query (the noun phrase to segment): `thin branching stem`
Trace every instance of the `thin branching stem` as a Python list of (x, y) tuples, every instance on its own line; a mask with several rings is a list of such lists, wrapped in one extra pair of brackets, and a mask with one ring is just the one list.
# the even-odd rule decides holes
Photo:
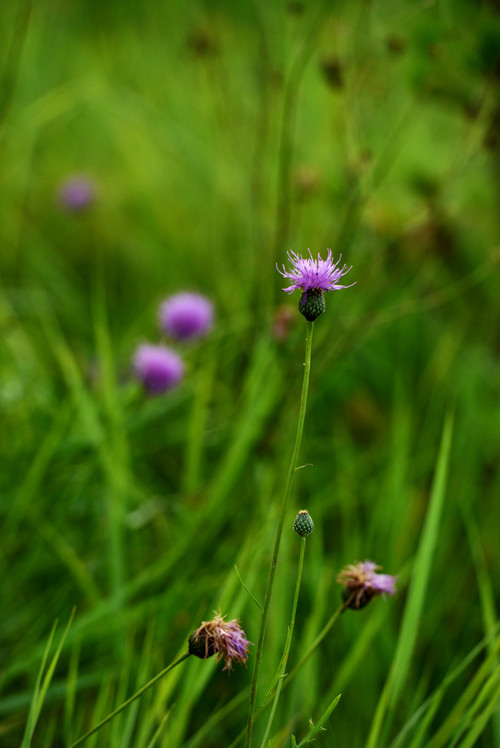
[(140, 697), (151, 687), (175, 667), (190, 656), (190, 652), (187, 652), (180, 657), (155, 676), (132, 696), (123, 703), (117, 708), (109, 714), (89, 731), (82, 736), (76, 741), (69, 746), (69, 748), (75, 748), (80, 745), (109, 722), (126, 708), (134, 701)]
[(277, 706), (286, 674), (286, 669), (292, 640), (302, 575), (306, 541), (306, 537), (301, 538), (301, 546), (297, 574), (293, 604), (286, 642), (279, 674), (279, 678), (274, 696), (273, 704), (271, 710), (266, 727), (265, 733), (261, 743), (261, 748), (265, 748), (267, 739), (272, 726)]
[(300, 660), (290, 673), (287, 680), (291, 680), (294, 675), (298, 672), (324, 639), (337, 620), (341, 613), (343, 613), (347, 608), (352, 600), (352, 596), (343, 603), (336, 610), (332, 615), (321, 631), (304, 654)]
[(261, 617), (258, 640), (256, 649), (246, 732), (245, 748), (250, 748), (255, 717), (258, 680), (262, 657), (263, 644), (268, 614), (273, 588), (275, 573), (279, 552), (284, 520), (293, 482), (294, 475), (297, 466), (302, 438), (305, 416), (311, 364), (311, 356), (314, 322), (307, 322), (306, 345), (303, 382), (296, 436), (282, 502), (280, 516), (276, 533), (272, 558)]
[[(347, 609), (352, 601), (353, 596), (351, 596), (335, 610), (333, 614), (308, 648), (297, 664), (291, 671), (283, 681), (283, 689), (286, 689), (289, 684), (298, 672), (307, 662), (330, 631), (340, 615)], [(270, 702), (271, 698), (273, 697), (276, 681), (272, 681), (265, 695), (259, 703), (256, 709), (256, 715), (260, 715)], [(231, 701), (232, 709), (237, 707), (240, 703), (242, 696), (248, 694), (249, 688), (247, 688), (239, 694)], [(230, 744), (229, 748), (235, 748), (243, 740), (245, 729), (243, 729), (236, 739)], [(219, 721), (214, 714), (213, 721), (215, 725)], [(193, 742), (193, 748), (197, 744)]]

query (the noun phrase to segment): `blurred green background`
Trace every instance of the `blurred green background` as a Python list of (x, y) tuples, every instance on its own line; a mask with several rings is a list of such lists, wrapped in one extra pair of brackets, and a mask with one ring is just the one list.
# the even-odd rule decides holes
[[(11, 0), (0, 9), (1, 437), (0, 745), (20, 746), (44, 647), (55, 619), (59, 619), (58, 637), (75, 605), (76, 615), (49, 688), (31, 746), (66, 746), (185, 649), (188, 634), (216, 608), (240, 618), (250, 640), (257, 641), (259, 613), (235, 574), (234, 564), (257, 599), (263, 597), (278, 511), (295, 432), (302, 373), (305, 326), (275, 269), (289, 251), (342, 254), (355, 287), (327, 296), (327, 311), (315, 326), (309, 405), (300, 462), (311, 466), (297, 472), (267, 634), (262, 684), (273, 676), (286, 638), (299, 546), (291, 527), (297, 509), (308, 508), (317, 527), (308, 545), (290, 668), (340, 603), (335, 575), (344, 564), (371, 557), (400, 578), (398, 597), (343, 616), (316, 654), (281, 698), (272, 746), (290, 745), (291, 732), (301, 736), (338, 692), (344, 694), (317, 745), (356, 748), (366, 747), (406, 613), (406, 669), (372, 746), (500, 745), (496, 659), (484, 650), (441, 691), (430, 716), (396, 741), (411, 716), (494, 626), (499, 585), (498, 522), (500, 418), (498, 266), (500, 255), (500, 6), (495, 0), (278, 2), (213, 0), (187, 2)], [(252, 663), (228, 676), (211, 661), (188, 661), (87, 745), (228, 747), (246, 723), (246, 694), (224, 716), (219, 710), (249, 686)], [(149, 399), (132, 379), (130, 362), (137, 343), (160, 340), (156, 312), (163, 297), (188, 288), (212, 298), (218, 320), (209, 340), (179, 349), (186, 359), (187, 377), (177, 391)], [(436, 489), (444, 506), (433, 518), (436, 537), (425, 549), (428, 577), (417, 568), (443, 425), (455, 414), (446, 486)], [(56, 198), (61, 182), (72, 174), (86, 174), (97, 186), (96, 201), (80, 214), (64, 209)], [(474, 673), (484, 673), (457, 720), (462, 733), (438, 735)], [(418, 578), (420, 606), (407, 608)], [(276, 319), (286, 319), (283, 335), (276, 336)]]

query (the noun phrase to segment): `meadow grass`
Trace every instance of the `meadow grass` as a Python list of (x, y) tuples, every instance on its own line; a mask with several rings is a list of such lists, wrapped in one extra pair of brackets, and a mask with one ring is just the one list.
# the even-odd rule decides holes
[[(315, 723), (317, 745), (335, 748), (460, 748), (500, 746), (497, 498), (499, 494), (499, 202), (500, 20), (495, 2), (278, 2), (212, 0), (178, 3), (133, 1), (89, 3), (16, 0), (0, 8), (0, 214), (1, 218), (0, 495), (1, 522), (0, 745), (6, 748), (68, 747), (186, 650), (188, 636), (217, 609), (239, 619), (249, 639), (256, 644), (281, 499), (297, 428), (306, 325), (275, 268), (289, 250), (342, 254), (356, 287), (326, 296), (327, 310), (315, 324), (308, 403), (300, 457), (285, 522), (263, 650), (258, 705), (281, 664), (290, 620), (301, 542), (291, 528), (298, 509), (307, 509), (316, 523), (308, 542), (287, 670), (269, 736), (271, 747), (302, 745)], [(243, 745), (255, 644), (248, 664), (227, 675), (213, 660), (187, 659), (85, 743), (91, 748), (206, 748)], [(183, 384), (162, 396), (148, 398), (132, 375), (131, 359), (139, 342), (159, 342), (158, 305), (167, 295), (186, 289), (205, 293), (216, 305), (216, 325), (207, 340), (177, 346), (187, 365)], [(398, 596), (341, 615), (316, 644), (341, 602), (336, 575), (343, 565), (368, 557), (398, 576)], [(55, 198), (60, 182), (74, 172), (90, 175), (98, 187), (96, 203), (78, 215), (62, 209)], [(273, 319), (284, 303), (294, 311), (282, 340), (273, 335)], [(253, 745), (261, 745), (273, 699), (257, 714)]]

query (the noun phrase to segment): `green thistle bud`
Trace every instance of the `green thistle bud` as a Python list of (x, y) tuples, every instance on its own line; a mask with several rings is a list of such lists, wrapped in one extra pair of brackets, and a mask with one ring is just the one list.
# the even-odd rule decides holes
[(296, 533), (302, 537), (306, 537), (311, 534), (314, 528), (314, 524), (312, 518), (306, 510), (300, 510), (295, 519), (293, 524), (293, 528)]
[(298, 308), (302, 315), (309, 321), (313, 321), (325, 311), (326, 307), (323, 290), (318, 288), (313, 288), (303, 292), (299, 300)]

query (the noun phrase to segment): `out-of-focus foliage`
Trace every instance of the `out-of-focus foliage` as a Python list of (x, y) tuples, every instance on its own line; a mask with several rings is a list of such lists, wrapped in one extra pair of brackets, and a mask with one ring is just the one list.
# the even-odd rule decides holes
[[(303, 357), (304, 324), (275, 269), (287, 250), (342, 253), (356, 287), (327, 296), (327, 311), (315, 325), (311, 386), (301, 461), (281, 554), (266, 643), (263, 684), (272, 679), (286, 636), (299, 549), (291, 525), (298, 509), (307, 508), (316, 524), (308, 545), (290, 668), (339, 604), (335, 574), (345, 563), (372, 558), (400, 577), (398, 598), (343, 615), (322, 647), (282, 696), (272, 746), (290, 745), (291, 733), (306, 735), (309, 716), (317, 720), (338, 692), (344, 693), (317, 745), (365, 747), (401, 629), (446, 414), (454, 413), (453, 441), (437, 545), (405, 687), (388, 710), (378, 746), (386, 748), (431, 693), (440, 691), (427, 722), (420, 721), (398, 745), (441, 746), (439, 732), (483, 660), (487, 678), (497, 662), (487, 647), (441, 692), (446, 677), (494, 626), (499, 585), (497, 514), (500, 417), (498, 265), (500, 258), (500, 5), (495, 1), (228, 2), (13, 0), (0, 7), (0, 234), (1, 238), (0, 477), (2, 611), (0, 626), (0, 743), (7, 748), (20, 745), (43, 652), (55, 618), (66, 623), (74, 604), (78, 608), (34, 733), (33, 746), (66, 746), (182, 651), (192, 630), (216, 608), (240, 618), (250, 640), (257, 641), (259, 611), (240, 584), (233, 564), (259, 601), (263, 596), (277, 511), (295, 432)], [(207, 720), (247, 686), (252, 673), (242, 668), (228, 677), (210, 663), (189, 661), (109, 727), (93, 745), (147, 747), (161, 725), (157, 745), (207, 748), (231, 744), (246, 722), (245, 694), (223, 721)], [(176, 348), (186, 358), (186, 381), (166, 396), (148, 399), (133, 380), (130, 363), (139, 342), (159, 342), (158, 304), (178, 290), (200, 291), (216, 304), (216, 327), (208, 340)], [(490, 683), (474, 712), (468, 701), (453, 726), (480, 747), (500, 744), (500, 721), (484, 710), (495, 701)], [(78, 212), (61, 202), (60, 185), (71, 175), (85, 176), (96, 188), (93, 202)]]

